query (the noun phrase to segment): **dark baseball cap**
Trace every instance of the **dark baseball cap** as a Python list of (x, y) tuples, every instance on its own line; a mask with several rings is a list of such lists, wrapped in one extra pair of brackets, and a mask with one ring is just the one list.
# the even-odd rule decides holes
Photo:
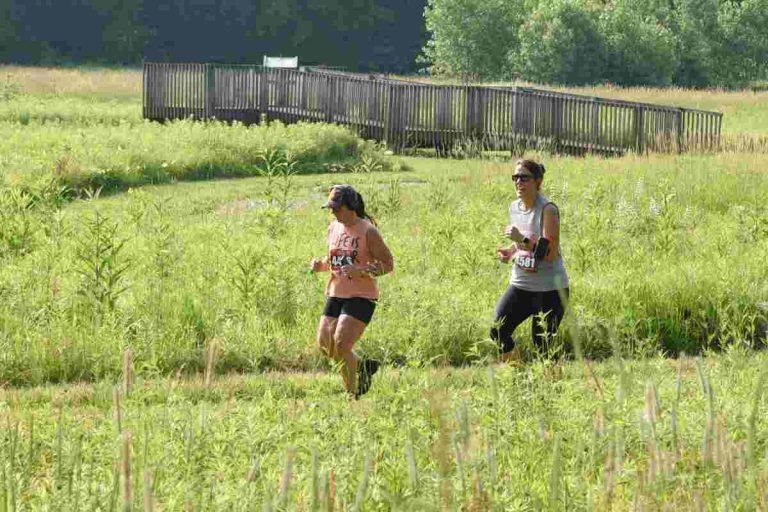
[(357, 206), (359, 203), (359, 195), (353, 187), (349, 185), (334, 185), (331, 189), (326, 203), (322, 205), (322, 208), (327, 208), (336, 209), (343, 205), (347, 206), (350, 210), (356, 210)]

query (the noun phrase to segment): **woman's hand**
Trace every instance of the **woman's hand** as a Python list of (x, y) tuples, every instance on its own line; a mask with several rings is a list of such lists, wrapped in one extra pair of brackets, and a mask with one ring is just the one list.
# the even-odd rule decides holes
[(514, 256), (517, 251), (515, 247), (510, 248), (499, 248), (496, 250), (496, 254), (499, 260), (503, 263), (508, 263)]
[(361, 277), (368, 275), (368, 265), (351, 264), (341, 266), (340, 271), (341, 275), (350, 279), (354, 278)]
[(511, 225), (506, 227), (504, 232), (505, 236), (509, 238), (515, 242), (521, 242), (524, 238), (523, 234), (519, 230), (515, 225)]
[(313, 258), (310, 263), (310, 272), (319, 272), (328, 270), (327, 265), (324, 258)]

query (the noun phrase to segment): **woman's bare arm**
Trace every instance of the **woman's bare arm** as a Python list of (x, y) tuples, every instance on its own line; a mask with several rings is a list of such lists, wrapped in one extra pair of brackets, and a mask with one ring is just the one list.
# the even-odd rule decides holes
[(394, 271), (394, 258), (385, 242), (376, 228), (372, 226), (366, 233), (369, 250), (373, 261), (376, 266), (375, 275), (382, 275)]
[(553, 261), (558, 256), (559, 252), (560, 223), (559, 212), (556, 206), (552, 204), (548, 204), (543, 211), (543, 236), (549, 240), (549, 245), (547, 253), (543, 260), (547, 261)]

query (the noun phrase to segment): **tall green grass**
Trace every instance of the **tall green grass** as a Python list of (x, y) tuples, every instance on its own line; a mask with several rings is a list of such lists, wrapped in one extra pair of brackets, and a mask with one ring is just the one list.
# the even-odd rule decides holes
[[(530, 154), (548, 165), (544, 192), (561, 207), (563, 255), (571, 277), (571, 305), (561, 332), (543, 355), (528, 344), (528, 325), (517, 330), (530, 362), (522, 368), (483, 365), (497, 356), (488, 336), (494, 303), (506, 286), (509, 268), (493, 258), (513, 195), (510, 162), (406, 159), (404, 164), (334, 127), (256, 127), (144, 123), (127, 107), (138, 73), (10, 68), (12, 85), (0, 87), (0, 137), (0, 164), (5, 180), (0, 199), (0, 509), (157, 510), (551, 510), (766, 509), (768, 498), (764, 409), (765, 355), (751, 349), (764, 346), (768, 327), (768, 227), (766, 156), (752, 153), (577, 159)], [(306, 274), (309, 257), (323, 254), (328, 215), (318, 210), (331, 183), (352, 182), (364, 196), (396, 258), (396, 272), (381, 279), (382, 301), (358, 349), (388, 362), (364, 400), (348, 403), (336, 375), (271, 371), (328, 368), (314, 346), (314, 329), (323, 304), (323, 277)], [(255, 178), (130, 188), (126, 193), (103, 197), (104, 188), (205, 177), (251, 175)], [(260, 373), (250, 377), (223, 375), (234, 370)], [(681, 351), (712, 356), (692, 360)], [(677, 360), (652, 356), (678, 354)]]
[[(397, 258), (397, 272), (382, 279), (383, 299), (362, 349), (386, 361), (415, 365), (468, 363), (493, 359), (495, 348), (487, 337), (494, 303), (504, 289), (509, 270), (493, 258), (514, 192), (509, 180), (510, 162), (396, 159), (345, 130), (328, 125), (250, 126), (180, 121), (163, 125), (141, 121), (121, 110), (121, 97), (132, 89), (115, 88), (113, 71), (41, 75), (22, 69), (8, 75), (7, 100), (0, 109), (0, 168), (6, 185), (0, 195), (0, 343), (4, 358), (0, 379), (18, 384), (100, 378), (118, 373), (127, 346), (147, 375), (163, 375), (202, 368), (207, 347), (217, 345), (219, 371), (273, 368), (316, 368), (325, 364), (314, 347), (314, 327), (322, 305), (323, 277), (306, 275), (306, 261), (323, 252), (327, 218), (317, 207), (331, 184), (348, 180), (363, 192)], [(573, 284), (567, 327), (551, 349), (560, 354), (573, 353), (573, 332), (581, 332), (586, 356), (603, 358), (618, 349), (636, 355), (688, 353), (730, 345), (761, 346), (765, 341), (767, 293), (763, 262), (766, 258), (766, 157), (752, 153), (723, 153), (718, 155), (628, 156), (620, 159), (540, 157), (550, 169), (544, 189), (563, 211), (563, 249)], [(182, 180), (247, 176), (255, 179), (131, 189), (127, 194), (100, 200), (103, 191)], [(59, 120), (30, 117), (25, 125), (8, 112), (41, 99)], [(77, 118), (80, 89), (98, 105)], [(91, 85), (67, 89), (64, 77)], [(38, 76), (59, 77), (50, 84), (35, 85)], [(524, 326), (517, 337), (528, 339)]]
[(74, 189), (99, 188), (113, 190), (151, 183), (259, 175), (265, 153), (276, 150), (284, 152), (297, 162), (296, 173), (327, 172), (360, 164), (364, 158), (376, 158), (384, 168), (395, 165), (376, 144), (364, 142), (351, 132), (338, 126), (300, 123), (286, 126), (278, 122), (247, 127), (238, 124), (202, 123), (185, 120), (171, 122), (164, 125), (152, 122), (107, 124), (70, 124), (65, 121), (22, 123), (0, 123), (0, 171), (8, 184), (44, 181), (52, 175), (62, 184)]
[(641, 510), (676, 509), (758, 510), (765, 507), (768, 476), (762, 373), (766, 357), (735, 349), (719, 357), (698, 361), (688, 358), (632, 362), (619, 359), (599, 365), (536, 363), (522, 369), (499, 367), (452, 370), (383, 370), (365, 400), (347, 403), (337, 377), (326, 374), (271, 374), (249, 377), (230, 376), (206, 383), (199, 379), (137, 380), (128, 395), (112, 382), (21, 390), (0, 389), (0, 471), (0, 499), (8, 510), (57, 508), (71, 510), (224, 510)]
[[(382, 300), (361, 347), (363, 351), (387, 361), (414, 365), (482, 362), (495, 358), (495, 348), (488, 338), (494, 303), (504, 290), (510, 269), (494, 260), (509, 203), (514, 197), (509, 162), (406, 160), (413, 172), (383, 172), (361, 167), (351, 174), (302, 176), (275, 173), (272, 177), (134, 189), (123, 195), (59, 205), (55, 193), (44, 194), (28, 209), (6, 197), (6, 215), (26, 222), (3, 224), (3, 267), (0, 271), (0, 344), (4, 358), (0, 378), (18, 384), (102, 378), (120, 371), (123, 350), (130, 346), (136, 361), (148, 375), (163, 375), (203, 368), (205, 348), (215, 341), (219, 347), (218, 371), (324, 367), (314, 343), (315, 328), (322, 306), (325, 275), (307, 275), (307, 261), (323, 253), (328, 214), (318, 208), (331, 184), (348, 181), (361, 190), (397, 260), (395, 273), (381, 279)], [(768, 187), (764, 156), (734, 159), (724, 155), (605, 159), (548, 158), (545, 191), (561, 208), (563, 253), (572, 281), (571, 307), (562, 334), (551, 349), (561, 355), (573, 352), (573, 332), (581, 333), (584, 354), (595, 359), (616, 352), (635, 355), (690, 353), (729, 345), (760, 346), (765, 342), (768, 294), (764, 263), (768, 254)], [(528, 344), (528, 328), (520, 327), (517, 338)]]
[(46, 182), (52, 174), (60, 184), (75, 190), (102, 188), (106, 192), (144, 184), (261, 175), (265, 154), (276, 151), (283, 153), (297, 163), (293, 168), (298, 174), (337, 171), (359, 165), (374, 165), (387, 169), (399, 166), (395, 160), (387, 158), (382, 146), (361, 140), (349, 130), (337, 126), (302, 123), (286, 126), (278, 122), (249, 126), (219, 122), (204, 123), (182, 120), (161, 124), (142, 120), (140, 72), (108, 70), (65, 70), (8, 67), (0, 69), (0, 176), (6, 185)]
[(142, 69), (120, 68), (104, 68), (83, 66), (77, 67), (62, 68), (39, 66), (26, 66), (8, 65), (2, 64), (0, 68), (0, 83), (13, 83), (23, 92), (33, 95), (44, 94), (77, 95), (92, 97), (107, 97), (111, 98), (126, 97), (131, 97), (141, 102), (142, 74)]

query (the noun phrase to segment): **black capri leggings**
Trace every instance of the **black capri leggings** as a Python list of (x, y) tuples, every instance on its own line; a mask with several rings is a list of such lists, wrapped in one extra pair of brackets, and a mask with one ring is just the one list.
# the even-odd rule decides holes
[(515, 329), (530, 316), (546, 313), (546, 326), (534, 318), (532, 325), (532, 339), (535, 346), (542, 348), (545, 339), (549, 339), (556, 333), (564, 313), (564, 305), (561, 300), (560, 292), (567, 298), (569, 294), (569, 289), (540, 292), (527, 291), (510, 285), (497, 304), (495, 324), (490, 333), (492, 339), (499, 343), (503, 354), (510, 351), (516, 346), (512, 336)]

